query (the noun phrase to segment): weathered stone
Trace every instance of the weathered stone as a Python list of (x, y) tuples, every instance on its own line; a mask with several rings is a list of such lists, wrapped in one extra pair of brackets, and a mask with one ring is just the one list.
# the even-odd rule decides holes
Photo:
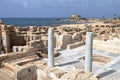
[(86, 43), (82, 42), (78, 42), (71, 44), (67, 45), (67, 49), (69, 50), (70, 49), (76, 48), (84, 45)]
[(76, 70), (69, 72), (63, 75), (60, 79), (73, 80), (85, 80), (89, 79), (92, 74), (90, 73), (84, 73), (83, 71), (79, 70)]
[(80, 33), (74, 33), (72, 36), (73, 41), (72, 39), (72, 41), (73, 43), (78, 42), (80, 42), (82, 39), (82, 37)]
[(52, 68), (49, 68), (45, 71), (47, 71), (47, 76), (52, 79), (58, 79), (56, 78), (60, 79), (59, 78), (66, 73), (66, 71), (62, 68), (54, 67), (50, 67)]
[(27, 67), (19, 69), (16, 74), (17, 74), (17, 79), (20, 80), (37, 80), (37, 74), (35, 66), (27, 66)]
[(89, 80), (100, 80), (100, 77), (96, 75), (92, 75)]
[(66, 47), (67, 45), (72, 43), (72, 35), (68, 34), (64, 34), (56, 36), (56, 45), (57, 49), (66, 49)]

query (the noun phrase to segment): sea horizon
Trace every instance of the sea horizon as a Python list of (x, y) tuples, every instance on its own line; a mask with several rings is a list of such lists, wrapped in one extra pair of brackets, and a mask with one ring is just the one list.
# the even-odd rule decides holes
[(64, 19), (69, 19), (67, 18), (54, 18), (56, 17), (52, 18), (46, 18), (48, 17), (44, 18), (0, 18), (5, 25), (11, 25), (23, 27), (26, 26), (52, 26), (66, 24), (78, 24), (78, 22), (76, 22), (64, 21)]

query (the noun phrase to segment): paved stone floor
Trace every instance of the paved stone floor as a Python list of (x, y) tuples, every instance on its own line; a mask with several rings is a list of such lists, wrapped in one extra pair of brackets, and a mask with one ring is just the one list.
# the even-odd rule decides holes
[[(99, 50), (95, 50), (94, 48), (93, 53), (94, 54), (107, 57), (112, 58), (110, 59), (112, 60), (103, 66), (93, 63), (92, 71), (95, 75), (99, 75), (100, 79), (101, 80), (120, 80), (120, 54), (116, 53), (107, 52)], [(63, 68), (70, 70), (68, 69), (72, 70), (71, 69), (75, 70), (76, 69), (80, 69), (84, 70), (84, 61), (79, 58), (83, 57), (85, 54), (85, 46), (81, 46), (83, 47), (74, 48), (76, 49), (67, 50), (59, 51), (60, 55), (61, 56), (56, 57), (55, 60), (55, 64), (56, 66), (65, 67)], [(15, 74), (11, 71), (5, 68), (1, 68), (0, 71), (0, 80), (14, 80), (12, 79), (16, 77), (14, 76)], [(33, 56), (32, 58), (34, 58)], [(45, 60), (47, 60), (46, 58)]]
[[(100, 76), (100, 80), (120, 80), (120, 53), (115, 53), (107, 52), (99, 50), (95, 50), (94, 48), (93, 53), (94, 54), (102, 56), (111, 58), (111, 61), (105, 65), (104, 66), (96, 65), (98, 64), (93, 64), (93, 71), (91, 71), (95, 74)], [(67, 69), (80, 69), (84, 70), (84, 61), (79, 60), (79, 58), (83, 57), (85, 54), (85, 46), (81, 46), (83, 47), (74, 48), (76, 49), (66, 50), (60, 51), (59, 50), (60, 56), (55, 58), (55, 65), (63, 67)]]

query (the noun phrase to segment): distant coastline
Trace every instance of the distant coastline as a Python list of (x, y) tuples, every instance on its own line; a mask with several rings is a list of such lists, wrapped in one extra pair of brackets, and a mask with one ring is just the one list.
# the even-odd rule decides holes
[(83, 22), (79, 22), (73, 21), (75, 22), (67, 21), (63, 21), (68, 18), (1, 18), (1, 19), (5, 25), (13, 25), (21, 27), (28, 26), (53, 26), (67, 24), (79, 24)]

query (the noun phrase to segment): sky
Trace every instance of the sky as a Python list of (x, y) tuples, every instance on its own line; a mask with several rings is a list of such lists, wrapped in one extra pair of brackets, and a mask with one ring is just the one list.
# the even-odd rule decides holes
[(102, 16), (109, 17), (114, 17), (114, 13), (115, 14), (118, 16), (120, 16), (120, 0), (0, 0), (0, 17), (20, 17), (31, 18), (35, 17), (39, 18), (56, 17), (68, 17), (72, 14), (78, 14), (82, 16), (83, 17), (104, 17)]

